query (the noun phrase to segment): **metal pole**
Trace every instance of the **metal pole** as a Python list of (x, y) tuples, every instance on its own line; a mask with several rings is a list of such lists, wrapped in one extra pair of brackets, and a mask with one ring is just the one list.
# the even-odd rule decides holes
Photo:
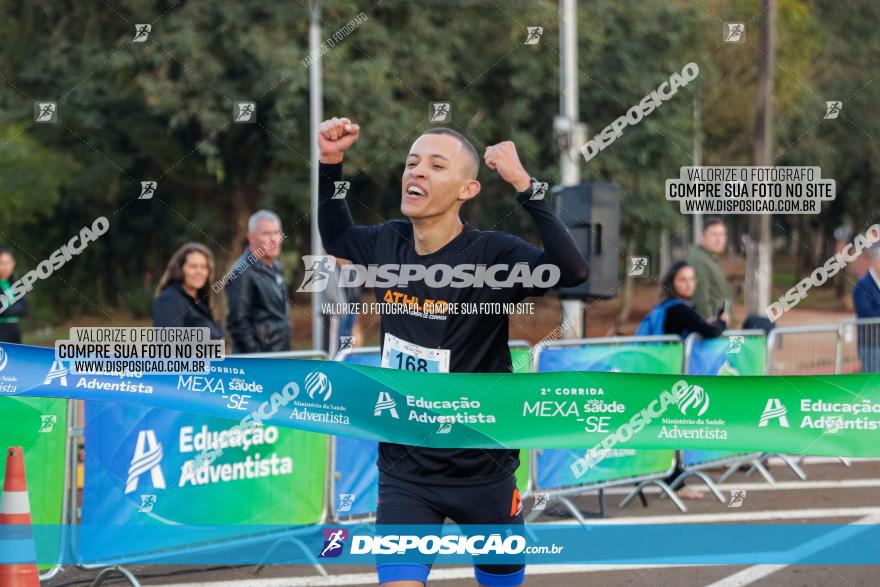
[[(568, 130), (568, 140), (562, 142), (563, 147), (560, 153), (560, 166), (561, 184), (566, 187), (580, 183), (580, 148), (582, 141), (578, 116), (577, 19), (577, 7), (576, 0), (560, 0), (560, 102), (561, 118), (565, 123)], [(570, 327), (562, 330), (564, 338), (574, 339), (583, 338), (586, 332), (586, 318), (584, 301), (579, 299), (562, 299), (562, 323)]]
[[(694, 128), (693, 151), (693, 166), (702, 166), (702, 151), (701, 128), (701, 113), (699, 95), (695, 92), (693, 100), (693, 116)], [(695, 246), (699, 243), (703, 227), (703, 220), (701, 214), (697, 213), (693, 215), (693, 245)]]
[[(310, 175), (311, 241), (310, 251), (312, 255), (324, 255), (317, 223), (318, 211), (319, 153), (317, 143), (317, 130), (323, 116), (322, 105), (322, 60), (320, 52), (320, 11), (319, 0), (310, 0), (309, 54), (312, 58), (309, 72), (310, 82), (311, 152), (311, 171)], [(320, 310), (322, 294), (317, 292), (312, 294), (311, 302), (312, 324), (312, 349), (323, 349), (323, 328)]]

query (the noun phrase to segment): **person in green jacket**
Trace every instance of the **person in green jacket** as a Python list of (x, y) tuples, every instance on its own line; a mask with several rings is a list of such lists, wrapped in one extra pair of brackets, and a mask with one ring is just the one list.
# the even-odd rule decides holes
[(693, 249), (689, 257), (688, 261), (696, 270), (697, 285), (693, 300), (693, 307), (706, 321), (718, 318), (727, 324), (731, 323), (729, 311), (732, 306), (732, 296), (730, 287), (722, 270), (719, 260), (720, 255), (725, 252), (727, 241), (727, 232), (725, 222), (719, 217), (709, 217), (704, 220), (700, 241)]
[[(26, 300), (22, 298), (7, 307), (5, 303), (0, 305), (0, 342), (21, 343), (20, 319), (28, 314), (29, 308)], [(5, 296), (11, 299), (12, 296), (7, 293), (15, 282), (14, 272), (15, 266), (15, 260), (10, 250), (0, 249), (0, 296)]]

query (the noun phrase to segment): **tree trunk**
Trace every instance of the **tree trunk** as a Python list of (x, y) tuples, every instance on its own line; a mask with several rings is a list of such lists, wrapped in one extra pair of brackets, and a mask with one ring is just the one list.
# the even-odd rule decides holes
[(658, 276), (662, 276), (671, 264), (674, 251), (672, 249), (673, 244), (672, 243), (670, 231), (664, 227), (660, 232), (659, 266)]

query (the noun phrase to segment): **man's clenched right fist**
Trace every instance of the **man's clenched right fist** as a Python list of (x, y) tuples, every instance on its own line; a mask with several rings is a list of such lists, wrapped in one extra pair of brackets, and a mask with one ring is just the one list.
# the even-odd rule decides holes
[(334, 118), (321, 122), (318, 129), (318, 143), (321, 163), (337, 164), (342, 162), (344, 154), (359, 137), (359, 126), (347, 118)]

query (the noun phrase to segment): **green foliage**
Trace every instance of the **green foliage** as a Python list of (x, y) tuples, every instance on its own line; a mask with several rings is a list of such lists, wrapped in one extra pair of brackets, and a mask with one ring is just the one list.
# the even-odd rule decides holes
[[(285, 267), (292, 272), (309, 245), (309, 70), (300, 62), (309, 54), (307, 1), (273, 0), (258, 3), (190, 1), (61, 2), (0, 0), (0, 244), (17, 248), (21, 270), (30, 269), (99, 214), (111, 219), (111, 231), (31, 294), (38, 313), (48, 322), (85, 314), (147, 314), (151, 291), (174, 248), (191, 239), (213, 248), (222, 273), (243, 249), (245, 218), (258, 207), (273, 207), (285, 220)], [(453, 126), (466, 134), (481, 152), (487, 145), (511, 139), (531, 174), (557, 182), (559, 157), (551, 125), (559, 105), (558, 3), (554, 0), (383, 2), (370, 5), (352, 0), (323, 0), (321, 37), (327, 39), (364, 9), (367, 20), (323, 55), (324, 114), (354, 117), (363, 127), (362, 137), (345, 162), (353, 181), (353, 212), (358, 222), (371, 223), (398, 216), (400, 175), (409, 144), (427, 127), (429, 101), (451, 101)], [(597, 133), (691, 60), (699, 64), (701, 75), (582, 168), (584, 179), (615, 181), (623, 186), (623, 235), (650, 255), (660, 229), (684, 230), (677, 206), (664, 200), (664, 181), (692, 162), (694, 97), (701, 101), (705, 164), (751, 164), (759, 7), (757, 0), (668, 0), (657, 2), (597, 0), (578, 3), (580, 117)], [(869, 83), (880, 49), (877, 2), (857, 2), (844, 8), (831, 0), (779, 0), (775, 109), (777, 164), (822, 165), (824, 175), (837, 178), (839, 196), (829, 214), (809, 220), (824, 232), (848, 218), (867, 220), (876, 206), (879, 119), (873, 112), (879, 85)], [(515, 203), (511, 189), (484, 167), (481, 171), (482, 194), (463, 209), (467, 220), (481, 227), (513, 231), (534, 240), (532, 224)], [(33, 102), (41, 98), (59, 102), (59, 124), (33, 124)], [(747, 21), (748, 43), (733, 45), (721, 43), (723, 21)], [(256, 101), (258, 124), (234, 124), (233, 101)], [(845, 100), (840, 120), (823, 122), (824, 100)], [(141, 180), (159, 181), (153, 200), (136, 200)], [(136, 23), (153, 23), (147, 43), (132, 43)], [(544, 26), (540, 43), (524, 46), (528, 26)]]

